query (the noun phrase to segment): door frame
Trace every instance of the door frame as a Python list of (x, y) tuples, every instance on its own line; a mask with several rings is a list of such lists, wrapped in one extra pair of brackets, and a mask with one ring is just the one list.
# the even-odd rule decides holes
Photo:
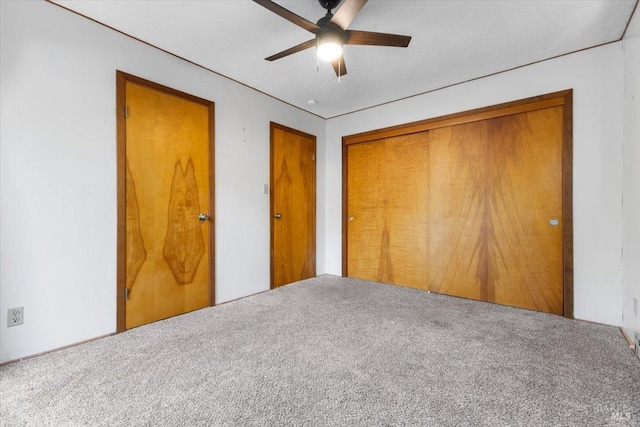
[(342, 137), (342, 275), (348, 278), (348, 185), (348, 145), (374, 141), (380, 139), (420, 132), (447, 126), (451, 126), (557, 106), (563, 106), (562, 155), (562, 179), (563, 229), (562, 242), (563, 264), (563, 316), (567, 318), (574, 318), (573, 266), (573, 115), (572, 89), (566, 90), (462, 112), (370, 131)]
[(116, 334), (125, 331), (126, 302), (125, 297), (126, 271), (126, 119), (125, 115), (126, 101), (126, 82), (133, 83), (199, 104), (208, 108), (209, 130), (209, 213), (210, 218), (209, 235), (209, 306), (213, 306), (215, 302), (215, 171), (215, 120), (215, 106), (214, 102), (185, 93), (118, 70), (116, 70), (116, 114), (117, 136), (117, 281), (116, 304), (117, 308), (116, 323)]
[[(315, 155), (317, 148), (317, 140), (316, 136), (270, 121), (270, 158), (269, 163), (270, 173), (269, 192), (270, 206), (269, 210), (270, 214), (270, 289), (274, 289), (275, 273), (274, 257), (275, 253), (274, 248), (274, 217), (275, 213), (274, 206), (274, 185), (275, 181), (274, 172), (274, 131), (277, 129), (290, 133), (296, 134), (312, 140), (314, 145), (313, 150)], [(314, 252), (313, 275), (315, 276), (317, 272), (316, 266), (317, 240), (317, 186), (317, 165), (314, 172), (314, 190), (312, 211), (314, 215), (314, 220), (313, 233), (311, 237), (313, 242)], [(314, 165), (318, 164), (314, 160)]]

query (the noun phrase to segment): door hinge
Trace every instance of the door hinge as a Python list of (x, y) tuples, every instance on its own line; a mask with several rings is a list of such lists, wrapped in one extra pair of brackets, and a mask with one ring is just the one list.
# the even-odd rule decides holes
[(126, 302), (129, 298), (129, 288), (126, 288), (125, 286), (124, 293), (124, 298)]
[(315, 153), (312, 153), (312, 161), (315, 161)]
[(124, 117), (127, 118), (129, 117), (129, 110), (128, 106), (125, 105), (124, 110)]
[(316, 262), (316, 256), (314, 253), (312, 256), (312, 261), (315, 262)]

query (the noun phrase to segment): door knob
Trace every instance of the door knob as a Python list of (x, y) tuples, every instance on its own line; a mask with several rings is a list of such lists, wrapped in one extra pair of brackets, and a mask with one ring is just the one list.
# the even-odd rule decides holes
[(207, 214), (201, 213), (200, 215), (199, 213), (198, 219), (202, 222), (206, 221), (210, 218), (209, 217)]
[(274, 215), (275, 219), (281, 219), (282, 215), (279, 213), (277, 213)]
[(353, 216), (349, 216), (348, 219), (349, 221), (353, 221), (354, 219), (354, 217)]
[(551, 218), (549, 221), (550, 225), (552, 226), (556, 226), (560, 223), (559, 222), (557, 218)]

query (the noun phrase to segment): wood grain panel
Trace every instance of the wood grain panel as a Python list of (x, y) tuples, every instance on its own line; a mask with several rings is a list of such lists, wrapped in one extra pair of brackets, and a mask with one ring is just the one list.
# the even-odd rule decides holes
[(146, 258), (146, 252), (141, 232), (140, 213), (134, 179), (127, 163), (126, 168), (126, 263), (126, 286), (130, 291), (134, 284), (140, 269)]
[[(484, 121), (437, 129), (430, 131), (431, 151), (431, 181), (430, 192), (431, 218), (431, 290), (443, 293), (559, 314), (563, 314), (562, 295), (562, 107), (554, 107)], [(553, 217), (560, 223), (556, 226), (549, 225)]]
[[(271, 128), (271, 173), (272, 201), (271, 205), (272, 257), (272, 287), (276, 287), (313, 277), (315, 276), (315, 175), (315, 137), (272, 123)], [(275, 218), (276, 214), (281, 217)]]
[(430, 200), (430, 239), (429, 243), (431, 256), (429, 260), (431, 274), (430, 281), (430, 290), (437, 292), (477, 299), (485, 300), (490, 290), (485, 286), (468, 286), (469, 283), (488, 283), (487, 270), (483, 271), (481, 258), (486, 260), (487, 250), (482, 235), (487, 233), (484, 220), (488, 206), (483, 203), (483, 186), (487, 179), (485, 167), (487, 151), (487, 122), (478, 122), (459, 126), (441, 128), (429, 132), (431, 157), (429, 166), (430, 178), (429, 196)]
[(390, 267), (382, 267), (384, 255), (383, 250), (382, 239), (384, 219), (384, 209), (379, 208), (379, 202), (384, 196), (384, 191), (381, 184), (383, 175), (381, 167), (384, 150), (384, 140), (347, 146), (348, 179), (347, 222), (347, 276), (366, 280), (393, 283), (393, 272)]
[(417, 288), (427, 289), (429, 281), (428, 262), (428, 157), (428, 134), (420, 133), (348, 146), (349, 189), (348, 210), (348, 275), (380, 282), (391, 283)]
[(210, 224), (198, 221), (199, 211), (210, 214), (209, 173), (209, 108), (205, 105), (136, 83), (126, 82), (126, 98), (129, 114), (126, 124), (126, 156), (131, 175), (135, 177), (136, 190), (140, 216), (140, 230), (147, 254), (146, 260), (140, 269), (126, 305), (126, 328), (169, 317), (209, 305), (209, 263), (200, 260), (209, 260), (209, 244)]
[(171, 185), (168, 212), (168, 224), (163, 255), (170, 267), (176, 280), (180, 284), (188, 284), (192, 282), (205, 249), (201, 225), (193, 219), (198, 217), (201, 212), (198, 194), (198, 186), (192, 160), (190, 157), (185, 171), (180, 160), (176, 161), (174, 174)]

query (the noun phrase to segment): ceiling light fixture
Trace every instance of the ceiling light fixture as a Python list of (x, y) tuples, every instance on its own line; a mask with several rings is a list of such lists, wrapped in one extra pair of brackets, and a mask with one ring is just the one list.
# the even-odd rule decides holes
[(342, 5), (336, 11), (335, 16), (332, 12), (341, 2), (341, 0), (317, 0), (327, 13), (315, 23), (299, 16), (281, 6), (272, 0), (253, 0), (253, 1), (297, 26), (315, 35), (315, 37), (290, 48), (265, 58), (268, 61), (274, 61), (315, 46), (317, 50), (318, 71), (320, 59), (324, 61), (330, 61), (338, 79), (347, 73), (342, 49), (344, 45), (356, 45), (402, 47), (407, 47), (411, 39), (410, 36), (347, 29), (368, 0), (342, 0)]
[(317, 37), (317, 54), (320, 60), (333, 61), (339, 58), (342, 54), (344, 41), (340, 33), (333, 31), (322, 31)]

